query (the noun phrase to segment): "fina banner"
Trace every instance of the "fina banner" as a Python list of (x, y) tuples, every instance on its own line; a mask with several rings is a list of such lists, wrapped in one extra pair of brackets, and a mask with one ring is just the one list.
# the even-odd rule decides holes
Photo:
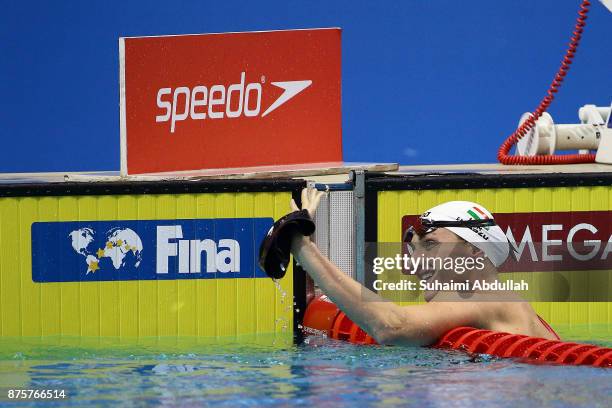
[(36, 222), (32, 224), (32, 278), (34, 282), (64, 282), (191, 279), (244, 278), (266, 278), (265, 272), (259, 268), (257, 261), (259, 245), (274, 222), (271, 218), (237, 218), (229, 219), (134, 220), (130, 221), (50, 222)]
[(145, 37), (120, 38), (120, 85), (121, 175), (197, 170), (342, 161), (341, 130), (341, 30), (324, 29)]

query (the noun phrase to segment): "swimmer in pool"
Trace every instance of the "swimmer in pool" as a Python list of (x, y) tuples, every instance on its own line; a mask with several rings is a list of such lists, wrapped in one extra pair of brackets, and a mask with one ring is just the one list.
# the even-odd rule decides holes
[[(427, 303), (410, 306), (400, 306), (384, 299), (347, 275), (326, 258), (309, 238), (296, 233), (291, 242), (291, 253), (328, 297), (351, 319), (380, 344), (426, 346), (435, 343), (444, 333), (458, 326), (468, 326), (484, 329), (538, 337), (554, 340), (559, 338), (549, 325), (537, 315), (529, 303), (512, 291), (446, 291), (428, 290), (424, 293)], [(464, 280), (494, 282), (498, 279), (497, 268), (508, 258), (509, 246), (506, 236), (485, 208), (475, 203), (460, 201), (451, 201), (432, 208), (421, 216), (418, 224), (407, 231), (404, 241), (412, 247), (413, 257), (426, 255), (447, 258), (468, 257), (484, 259), (482, 269), (474, 268), (462, 274), (451, 271), (419, 268), (415, 271), (418, 277), (430, 283)], [(313, 217), (323, 193), (311, 188), (302, 190), (302, 207)], [(291, 206), (294, 211), (300, 210), (292, 199)]]

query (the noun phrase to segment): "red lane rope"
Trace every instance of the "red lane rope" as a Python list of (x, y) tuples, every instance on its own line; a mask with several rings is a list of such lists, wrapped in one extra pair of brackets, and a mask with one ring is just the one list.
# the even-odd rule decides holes
[(521, 156), (509, 155), (511, 148), (532, 128), (539, 117), (547, 110), (554, 98), (554, 94), (558, 92), (563, 80), (570, 68), (573, 59), (582, 36), (589, 9), (591, 3), (587, 0), (583, 0), (578, 11), (578, 16), (570, 43), (560, 67), (545, 96), (530, 117), (513, 133), (505, 140), (499, 149), (497, 156), (498, 161), (503, 164), (510, 165), (544, 165), (557, 164), (590, 163), (595, 161), (595, 154), (542, 155), (534, 156)]
[[(487, 330), (470, 327), (457, 327), (444, 334), (432, 347), (436, 348), (460, 350), (470, 353), (487, 354), (506, 358), (510, 357), (519, 358), (523, 361), (532, 363), (547, 362), (572, 365), (590, 365), (600, 367), (612, 368), (612, 348), (608, 348), (592, 345), (567, 342)], [(334, 304), (326, 296), (320, 295), (312, 300), (306, 308), (303, 320), (303, 334), (324, 334), (332, 339), (347, 341), (359, 345), (376, 344), (376, 341), (351, 320)]]

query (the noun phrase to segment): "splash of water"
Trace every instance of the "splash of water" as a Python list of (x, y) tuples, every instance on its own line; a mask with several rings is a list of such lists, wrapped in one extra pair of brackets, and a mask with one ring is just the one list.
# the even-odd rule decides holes
[[(289, 345), (289, 341), (286, 335), (289, 329), (289, 319), (283, 316), (290, 314), (292, 307), (289, 302), (285, 302), (287, 297), (287, 293), (282, 287), (278, 279), (272, 279), (273, 282), (277, 290), (280, 294), (280, 303), (284, 306), (279, 316), (275, 320), (275, 326), (280, 325), (281, 332), (284, 336), (281, 336), (284, 345)], [(276, 344), (276, 338), (273, 342), (273, 344)]]

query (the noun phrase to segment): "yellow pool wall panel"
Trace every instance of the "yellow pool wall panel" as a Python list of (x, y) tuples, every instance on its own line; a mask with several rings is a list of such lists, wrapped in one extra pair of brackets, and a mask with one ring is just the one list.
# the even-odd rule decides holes
[(27, 197), (0, 198), (0, 336), (108, 336), (117, 337), (182, 336), (227, 337), (264, 333), (291, 333), (293, 329), (293, 275), (290, 269), (285, 278), (279, 281), (282, 291), (278, 290), (270, 279), (257, 278), (150, 280), (79, 282), (35, 283), (32, 278), (31, 227), (33, 222), (143, 220), (170, 219), (280, 217), (289, 211), (291, 192), (155, 194), (125, 195)]

